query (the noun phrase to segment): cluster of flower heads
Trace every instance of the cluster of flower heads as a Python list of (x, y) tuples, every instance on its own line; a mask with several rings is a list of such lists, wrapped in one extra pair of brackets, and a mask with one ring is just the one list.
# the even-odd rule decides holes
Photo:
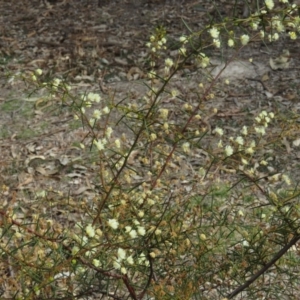
[[(220, 48), (221, 47), (220, 32), (216, 27), (214, 27), (208, 30), (211, 36), (213, 39), (213, 44), (216, 48)], [(245, 34), (244, 34), (240, 36), (240, 43), (244, 46), (248, 44), (250, 40), (250, 39), (249, 35)], [(236, 44), (236, 40), (232, 37), (233, 33), (234, 32), (230, 32), (230, 38), (229, 38), (227, 43), (229, 47), (232, 47)]]
[[(285, 33), (288, 28), (290, 38), (294, 40), (297, 38), (297, 34), (300, 30), (300, 16), (292, 16), (291, 14), (297, 10), (297, 4), (291, 4), (290, 6), (288, 0), (280, 0), (280, 2), (288, 5), (287, 16), (285, 19), (277, 15), (273, 16), (268, 19), (269, 26), (271, 29), (271, 33), (266, 36), (266, 32), (264, 30), (260, 30), (259, 35), (262, 39), (266, 37), (270, 42), (275, 41), (279, 39), (281, 34)], [(265, 15), (274, 8), (275, 5), (273, 0), (265, 0), (265, 6), (261, 10), (254, 13), (249, 17), (250, 26), (254, 31), (259, 30), (262, 20), (262, 16)], [(239, 39), (240, 44), (244, 46), (248, 44), (250, 40), (250, 36), (247, 34), (243, 34), (238, 38), (234, 37), (233, 31), (229, 31), (229, 38), (227, 42), (228, 46), (231, 47), (235, 46)], [(207, 30), (213, 40), (213, 45), (217, 48), (221, 48), (220, 29), (216, 26), (215, 26)]]
[[(160, 203), (160, 197), (157, 195), (152, 195), (152, 191), (148, 190), (147, 184), (143, 184), (145, 191), (138, 190), (132, 193), (130, 197), (130, 206), (128, 206), (128, 201), (124, 199), (120, 200), (117, 198), (115, 199), (119, 205), (112, 204), (108, 206), (109, 212), (115, 216), (111, 218), (105, 212), (102, 218), (106, 220), (103, 223), (105, 230), (105, 235), (98, 226), (90, 223), (84, 225), (81, 222), (76, 224), (75, 228), (66, 233), (71, 240), (73, 245), (71, 251), (74, 258), (72, 263), (77, 264), (77, 256), (85, 257), (89, 259), (95, 267), (105, 269), (113, 269), (123, 274), (127, 274), (130, 268), (143, 267), (148, 268), (150, 263), (149, 260), (155, 258), (160, 252), (157, 248), (150, 251), (144, 251), (137, 247), (143, 240), (146, 236), (153, 235), (158, 238), (163, 234), (163, 230), (156, 225), (145, 222), (145, 210), (137, 208), (139, 205), (144, 204), (144, 208), (149, 212), (150, 208), (154, 210), (158, 207), (154, 204)], [(120, 206), (122, 212), (127, 208), (135, 210), (135, 218), (124, 219), (120, 216)], [(113, 235), (117, 236), (115, 245), (113, 245), (107, 239), (107, 235)], [(111, 249), (103, 252), (107, 245)], [(77, 265), (80, 269), (80, 264)]]
[[(86, 94), (81, 96), (82, 106), (81, 104), (81, 109), (82, 113), (84, 113), (86, 112), (86, 108), (91, 108), (93, 103), (100, 103), (101, 99), (101, 96), (98, 94), (90, 92), (91, 93)], [(95, 115), (95, 120), (100, 119), (101, 115), (100, 111), (99, 113), (95, 112), (98, 110), (95, 110), (93, 115)], [(109, 111), (108, 109), (108, 111), (107, 114)]]
[(217, 28), (213, 27), (214, 28), (209, 29), (209, 32), (211, 36), (213, 39), (213, 43), (216, 48), (220, 48), (221, 44), (221, 42), (219, 36), (220, 36), (220, 32)]
[(166, 76), (168, 76), (170, 73), (170, 69), (174, 66), (174, 62), (171, 58), (167, 58), (165, 61), (165, 67), (164, 71)]
[[(117, 253), (113, 260), (113, 267), (117, 270), (121, 270), (119, 271), (123, 274), (127, 274), (128, 270), (128, 266), (138, 265), (142, 265), (148, 267), (150, 266), (149, 260), (145, 254), (143, 252), (135, 256), (132, 254), (128, 255), (126, 250), (122, 248), (118, 248)], [(155, 252), (152, 252), (149, 254), (152, 259), (156, 256)]]
[[(81, 107), (80, 109), (82, 114), (86, 114), (86, 110), (87, 108), (91, 108), (94, 106), (99, 107), (99, 105), (101, 101), (101, 97), (99, 94), (90, 92), (90, 93), (81, 96)], [(95, 124), (103, 117), (101, 116), (108, 115), (110, 112), (110, 107), (106, 106), (102, 108), (97, 108), (93, 109), (91, 116), (91, 118), (89, 118), (89, 123), (92, 128), (94, 128)], [(111, 137), (113, 132), (112, 128), (108, 126), (108, 127), (105, 128), (105, 134), (102, 138), (96, 139), (95, 138), (93, 142), (99, 151), (105, 150), (105, 145), (106, 145)], [(115, 146), (120, 149), (120, 139), (116, 139), (115, 142)], [(74, 117), (76, 120), (80, 118), (78, 117), (80, 116), (76, 115)], [(83, 144), (82, 147), (84, 147)]]
[(41, 76), (43, 73), (44, 72), (40, 69), (36, 69), (34, 73), (32, 73), (31, 78), (33, 81), (37, 81), (37, 76)]
[[(42, 82), (42, 86), (47, 86), (51, 87), (52, 92), (53, 91), (57, 91), (57, 89), (61, 86), (62, 82), (62, 80), (58, 78), (54, 78), (50, 83), (44, 82)], [(37, 79), (43, 74), (43, 70), (38, 68), (33, 72), (31, 74), (31, 80), (35, 82), (39, 80)], [(64, 88), (68, 90), (70, 90), (70, 86), (64, 84)]]
[[(150, 36), (150, 41), (145, 45), (149, 48), (150, 48), (152, 53), (156, 53), (160, 50), (165, 50), (166, 48), (166, 44), (167, 40), (165, 36), (165, 33), (161, 34), (162, 33), (157, 32), (157, 34), (153, 35)], [(186, 56), (187, 50), (186, 45), (189, 41), (189, 37), (185, 36), (181, 36), (179, 39), (181, 46), (178, 50), (179, 55), (184, 56)], [(176, 67), (176, 62), (174, 62), (174, 60), (170, 58), (166, 58), (164, 64), (164, 75), (166, 76), (170, 75), (170, 69)], [(204, 67), (206, 67), (209, 63), (209, 58), (206, 57), (205, 54), (201, 53), (198, 58), (198, 62)], [(156, 78), (156, 73), (153, 69), (148, 73), (148, 77), (151, 79)], [(150, 61), (151, 67), (155, 67), (155, 61)]]
[[(110, 114), (110, 109), (106, 104), (103, 108), (99, 108), (101, 101), (101, 96), (97, 93), (89, 92), (89, 93), (82, 95), (80, 99), (81, 103), (80, 104), (80, 114), (87, 114), (87, 109), (93, 108), (91, 115), (88, 121), (92, 129), (95, 125), (103, 116)], [(104, 136), (98, 139), (94, 139), (93, 143), (97, 148), (100, 151), (104, 150), (108, 142), (112, 135), (113, 131), (111, 127), (107, 126), (105, 129)], [(71, 87), (62, 82), (62, 80), (58, 78), (54, 78), (50, 83), (42, 83), (43, 86), (49, 86), (51, 89), (50, 97), (59, 89), (66, 91), (70, 91)], [(37, 81), (39, 75), (40, 77), (43, 73), (42, 69), (38, 69), (34, 71), (36, 72), (31, 73), (31, 81)], [(116, 148), (121, 148), (121, 141), (119, 138), (114, 141)], [(79, 120), (80, 118), (79, 114), (75, 114), (74, 117), (75, 120)], [(83, 148), (85, 147), (82, 143), (81, 146)]]
[[(224, 139), (220, 139), (218, 143), (218, 148), (223, 149), (225, 157), (229, 157), (235, 154), (239, 154), (241, 165), (238, 167), (251, 175), (254, 175), (258, 166), (261, 165), (267, 166), (269, 162), (262, 160), (257, 164), (253, 167), (249, 167), (248, 169), (245, 169), (246, 166), (251, 166), (250, 162), (258, 147), (259, 142), (264, 135), (266, 134), (266, 130), (269, 126), (275, 116), (273, 112), (262, 111), (255, 119), (254, 125), (250, 127), (244, 126), (242, 128), (239, 135), (236, 137), (229, 137), (226, 144), (224, 146)], [(213, 131), (213, 133), (221, 137), (225, 136), (222, 128), (216, 127)], [(290, 181), (287, 175), (283, 175), (282, 178), (286, 184), (290, 185)], [(250, 132), (253, 139), (249, 138), (250, 136)]]
[(160, 34), (158, 33), (154, 35), (151, 35), (150, 37), (150, 41), (145, 45), (152, 50), (150, 51), (154, 53), (160, 50), (165, 50), (166, 48), (166, 43), (167, 41), (164, 34)]
[(189, 40), (187, 36), (181, 36), (179, 39), (179, 40), (181, 43), (181, 47), (179, 49), (179, 53), (184, 56), (186, 55), (187, 50), (185, 45), (187, 44)]
[[(115, 270), (119, 270), (123, 274), (127, 274), (128, 267), (132, 265), (149, 267), (149, 260), (144, 252), (138, 253), (137, 254), (133, 248), (127, 246), (126, 249), (120, 247), (116, 249), (116, 254), (114, 251), (107, 257), (97, 251), (99, 243), (103, 245), (105, 244), (105, 238), (102, 231), (98, 228), (97, 230), (91, 223), (84, 227), (84, 234), (83, 236), (73, 233), (71, 234), (72, 240), (76, 242), (72, 249), (72, 254), (75, 258), (78, 255), (83, 255), (90, 259), (95, 267), (109, 268), (113, 267)], [(108, 230), (118, 231), (118, 234), (121, 234), (123, 239), (135, 240), (146, 235), (146, 228), (137, 220), (133, 220), (133, 226), (125, 226), (123, 231), (120, 227), (119, 221), (115, 218), (111, 219), (108, 219), (106, 223), (109, 229)], [(160, 229), (155, 228), (155, 233), (151, 227), (148, 232), (154, 232), (155, 235), (160, 235), (161, 233)], [(157, 254), (153, 251), (149, 253), (151, 258), (155, 258)], [(139, 211), (138, 215), (142, 218), (144, 213)], [(83, 228), (79, 223), (75, 228)], [(81, 252), (82, 247), (84, 247), (86, 251)], [(91, 250), (86, 250), (88, 245)]]
[[(249, 128), (246, 126), (242, 126), (244, 127), (240, 130), (240, 134), (236, 138), (232, 137), (229, 137), (229, 144), (223, 146), (223, 140), (221, 139), (218, 144), (218, 148), (223, 148), (225, 156), (228, 157), (232, 155), (237, 152), (243, 152), (246, 154), (253, 155), (255, 151), (256, 143), (255, 139), (246, 142), (246, 138), (249, 133)], [(255, 119), (255, 123), (251, 131), (255, 130), (253, 131), (260, 137), (266, 134), (266, 129), (271, 121), (274, 117), (274, 113), (272, 112), (269, 113), (263, 110)], [(224, 132), (222, 128), (216, 127), (213, 132), (219, 136), (223, 136)], [(245, 165), (249, 164), (247, 160), (243, 158), (241, 162)]]
[[(265, 111), (262, 111), (255, 119), (256, 124), (254, 125), (254, 129), (255, 131), (260, 137), (266, 134), (265, 130), (268, 126), (271, 121), (274, 117), (274, 113), (272, 112), (269, 113)], [(244, 147), (245, 145), (245, 141), (244, 137), (248, 136), (248, 127), (244, 125), (240, 132), (242, 134), (235, 138), (231, 137), (228, 139), (234, 144), (238, 146), (236, 150), (239, 151), (243, 150), (248, 154), (252, 154), (254, 153), (254, 149), (256, 144), (254, 140), (250, 142), (250, 147), (246, 148)], [(226, 146), (227, 150), (228, 151), (225, 151), (226, 156), (231, 156), (234, 152), (233, 147), (229, 145)], [(214, 131), (215, 134), (216, 132), (219, 136), (223, 136), (223, 129), (217, 127)], [(220, 141), (218, 146), (222, 147), (222, 141)], [(248, 141), (248, 145), (249, 147), (249, 143)]]
[(199, 53), (199, 55), (197, 55), (196, 60), (197, 64), (202, 68), (205, 68), (209, 66), (210, 62), (210, 61), (209, 57), (205, 56), (207, 55), (203, 53)]

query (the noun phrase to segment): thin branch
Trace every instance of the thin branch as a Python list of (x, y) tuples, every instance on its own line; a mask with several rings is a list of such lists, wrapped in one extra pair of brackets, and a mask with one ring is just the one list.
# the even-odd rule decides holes
[(300, 234), (297, 234), (291, 239), (289, 243), (284, 246), (268, 263), (255, 274), (248, 280), (242, 285), (237, 288), (227, 296), (228, 299), (232, 299), (235, 296), (240, 293), (247, 288), (259, 277), (267, 271), (270, 267), (276, 263), (276, 261), (280, 259), (292, 246), (296, 244), (299, 239), (300, 241)]

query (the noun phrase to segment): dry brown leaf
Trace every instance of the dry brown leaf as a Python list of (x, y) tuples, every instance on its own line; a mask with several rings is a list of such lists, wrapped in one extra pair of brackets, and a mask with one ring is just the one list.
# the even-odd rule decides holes
[(128, 81), (142, 79), (140, 78), (144, 78), (144, 73), (137, 67), (131, 67), (127, 74), (127, 77)]
[(72, 193), (72, 195), (76, 195), (77, 196), (84, 193), (88, 188), (89, 187), (83, 186), (79, 187), (76, 191), (75, 189)]
[(282, 140), (283, 145), (285, 146), (288, 154), (290, 154), (292, 150), (292, 149), (289, 143), (286, 138), (285, 136)]
[(33, 176), (30, 175), (30, 174), (23, 172), (22, 172), (18, 175), (18, 179), (19, 183), (17, 187), (17, 189), (19, 189), (25, 185), (29, 184), (29, 183), (33, 182)]

